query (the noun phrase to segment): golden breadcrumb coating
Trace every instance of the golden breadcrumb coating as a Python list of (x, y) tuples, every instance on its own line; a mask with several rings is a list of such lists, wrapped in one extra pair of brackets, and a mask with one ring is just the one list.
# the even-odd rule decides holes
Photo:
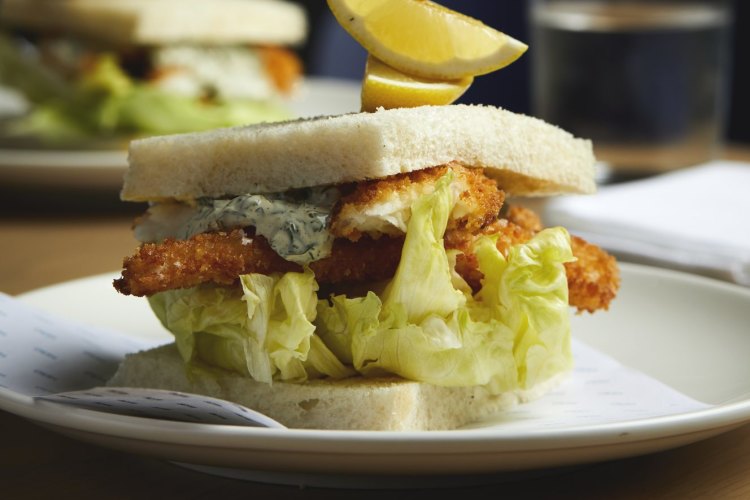
[[(598, 246), (589, 243), (577, 236), (571, 234), (571, 248), (576, 260), (565, 264), (569, 290), (569, 303), (577, 308), (579, 312), (587, 311), (591, 313), (600, 309), (607, 310), (610, 303), (615, 297), (619, 289), (620, 283), (620, 274), (616, 259)], [(510, 223), (526, 229), (533, 234), (541, 230), (542, 226), (541, 220), (532, 210), (518, 206), (513, 206), (508, 211), (507, 217)]]
[[(143, 244), (134, 255), (125, 259), (122, 277), (115, 281), (115, 286), (121, 293), (142, 296), (172, 289), (191, 287), (206, 282), (228, 285), (236, 282), (239, 275), (250, 273), (270, 274), (276, 272), (300, 271), (301, 267), (278, 256), (262, 236), (247, 238), (241, 228), (228, 233), (222, 232), (199, 234), (188, 240), (167, 240), (158, 244)], [(321, 285), (347, 285), (376, 282), (392, 277), (400, 259), (403, 239), (384, 236), (376, 240), (364, 236), (355, 242), (344, 239), (335, 240), (331, 256), (309, 264)], [(571, 242), (576, 261), (565, 264), (569, 287), (569, 303), (580, 311), (593, 311), (607, 308), (619, 289), (619, 273), (615, 259), (598, 247), (573, 236)], [(465, 249), (478, 236), (459, 229), (446, 233), (445, 248), (461, 250), (456, 263), (456, 271), (476, 290), (480, 289), (482, 276), (475, 256)], [(512, 245), (528, 241), (536, 232), (504, 219), (484, 229), (483, 234), (497, 235), (497, 247), (505, 254)], [(523, 212), (523, 216), (533, 218), (533, 214)]]
[[(122, 277), (114, 281), (115, 288), (125, 295), (149, 296), (162, 291), (190, 287), (207, 282), (228, 285), (235, 283), (239, 275), (251, 273), (269, 274), (279, 272), (301, 271), (302, 267), (279, 256), (262, 236), (246, 237), (242, 228), (227, 232), (219, 232), (199, 234), (187, 240), (168, 239), (160, 243), (147, 243), (140, 246), (134, 255), (124, 260)], [(383, 237), (375, 241), (365, 236), (357, 243), (342, 239), (335, 240), (331, 256), (309, 264), (320, 284), (347, 284), (378, 281), (392, 277), (400, 259), (403, 238)]]
[(435, 182), (450, 170), (454, 173), (452, 188), (457, 195), (457, 200), (448, 222), (447, 231), (460, 230), (475, 232), (496, 220), (505, 199), (503, 191), (498, 188), (495, 182), (487, 177), (480, 168), (468, 168), (455, 164), (450, 164), (340, 187), (344, 193), (333, 214), (330, 227), (331, 233), (336, 237), (349, 239), (355, 242), (363, 233), (376, 237), (381, 235), (400, 236), (404, 234), (411, 212), (411, 206), (419, 197), (432, 191)]
[(587, 311), (591, 313), (600, 309), (606, 310), (618, 292), (620, 284), (620, 274), (615, 258), (597, 246), (589, 243), (579, 237), (571, 235), (571, 246), (577, 261), (565, 264), (569, 290), (569, 303), (575, 306), (579, 312)]

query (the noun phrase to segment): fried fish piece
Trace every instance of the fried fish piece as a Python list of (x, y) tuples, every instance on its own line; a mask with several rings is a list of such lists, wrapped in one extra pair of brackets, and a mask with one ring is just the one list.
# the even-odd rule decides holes
[[(207, 282), (228, 285), (234, 283), (240, 274), (300, 271), (301, 267), (280, 257), (262, 236), (247, 237), (243, 229), (231, 231), (199, 234), (187, 240), (167, 240), (159, 244), (151, 243), (142, 245), (134, 255), (125, 259), (122, 276), (113, 283), (120, 293), (142, 296), (172, 289), (190, 287)], [(340, 238), (335, 240), (331, 256), (309, 264), (321, 286), (378, 282), (392, 277), (400, 260), (403, 238), (383, 236), (377, 239), (363, 236), (355, 242)], [(577, 260), (565, 265), (569, 286), (569, 303), (580, 311), (606, 309), (619, 288), (619, 274), (615, 259), (598, 247), (576, 237), (571, 237), (572, 248)], [(456, 263), (456, 271), (476, 290), (481, 286), (482, 275), (478, 268), (476, 257), (467, 250), (477, 235), (463, 230), (454, 229), (446, 233), (445, 248), (461, 250)], [(527, 241), (537, 232), (507, 220), (499, 220), (483, 230), (482, 234), (496, 235), (498, 248), (505, 254), (512, 245)], [(533, 213), (516, 212), (530, 218), (526, 221), (533, 221)], [(514, 220), (525, 220), (511, 216)]]
[[(590, 243), (575, 235), (571, 235), (571, 248), (576, 260), (565, 264), (569, 288), (569, 303), (576, 306), (579, 312), (585, 311), (592, 312), (601, 309), (606, 310), (618, 292), (620, 284), (620, 273), (615, 257), (611, 255), (598, 246)], [(515, 205), (508, 210), (507, 217), (509, 222), (533, 233), (540, 231), (543, 227), (539, 217), (533, 210)]]
[(591, 313), (600, 309), (606, 310), (617, 294), (620, 284), (620, 274), (616, 259), (596, 245), (587, 242), (579, 237), (571, 235), (571, 245), (576, 261), (565, 264), (569, 290), (569, 303), (577, 308), (579, 312), (586, 311)]
[[(571, 235), (571, 249), (576, 260), (565, 264), (569, 293), (569, 303), (580, 312), (586, 311), (591, 312), (602, 309), (607, 310), (611, 301), (615, 298), (620, 286), (619, 268), (615, 258), (600, 247), (594, 245), (575, 235)], [(506, 256), (511, 246), (527, 241), (543, 228), (540, 218), (531, 210), (518, 206), (509, 206), (505, 219), (501, 219), (483, 229), (482, 234), (493, 235), (497, 238), (497, 247)], [(469, 249), (477, 235), (455, 234), (446, 234), (446, 248), (459, 248), (463, 253), (457, 257), (456, 270), (475, 291), (481, 287), (482, 274), (478, 268), (478, 261)], [(448, 239), (459, 237), (455, 242)]]
[(381, 235), (404, 236), (411, 213), (411, 206), (420, 196), (432, 192), (436, 181), (452, 169), (454, 176), (452, 186), (457, 200), (449, 218), (447, 231), (460, 230), (475, 232), (496, 220), (506, 197), (494, 180), (487, 177), (481, 168), (468, 168), (455, 163), (445, 165), (370, 181), (360, 182), (350, 186), (342, 186), (343, 195), (332, 215), (330, 230), (335, 237), (357, 241), (364, 233), (376, 238)]
[[(252, 273), (269, 274), (280, 272), (301, 271), (302, 267), (279, 256), (262, 236), (247, 237), (243, 229), (237, 229), (230, 232), (201, 233), (186, 240), (168, 239), (160, 243), (147, 243), (140, 246), (134, 255), (124, 259), (122, 276), (114, 282), (115, 289), (126, 295), (149, 296), (162, 291), (195, 286), (208, 282), (227, 285), (237, 282), (238, 275)], [(343, 284), (378, 281), (392, 277), (402, 254), (403, 238), (382, 237), (375, 241), (364, 235), (357, 243), (342, 239), (335, 240), (330, 256), (309, 264), (320, 284)]]

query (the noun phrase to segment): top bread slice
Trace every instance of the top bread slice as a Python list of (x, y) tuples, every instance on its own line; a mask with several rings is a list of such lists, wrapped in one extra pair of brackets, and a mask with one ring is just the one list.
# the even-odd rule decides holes
[(250, 193), (284, 192), (288, 189), (360, 181), (409, 172), (453, 162), (469, 167), (481, 167), (507, 194), (529, 196), (568, 193), (590, 193), (594, 191), (594, 157), (590, 141), (581, 139), (538, 119), (489, 106), (451, 105), (379, 110), (373, 113), (356, 113), (143, 139), (131, 142), (129, 153), (129, 169), (125, 176), (121, 197), (128, 201), (190, 200), (205, 197), (213, 198)]
[(206, 44), (210, 45), (239, 44), (293, 45), (303, 42), (307, 34), (307, 22), (303, 9), (295, 4), (279, 0), (32, 0), (3, 0), (0, 4), (0, 19), (6, 24), (42, 32), (46, 31), (88, 38), (115, 45), (162, 45), (180, 43)]

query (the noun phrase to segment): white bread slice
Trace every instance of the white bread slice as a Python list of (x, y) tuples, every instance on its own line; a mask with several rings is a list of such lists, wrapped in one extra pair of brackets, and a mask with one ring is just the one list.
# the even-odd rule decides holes
[(488, 175), (497, 179), (501, 188), (511, 195), (542, 195), (564, 193), (589, 193), (594, 191), (594, 157), (590, 141), (576, 138), (561, 129), (535, 118), (488, 106), (451, 105), (395, 109), (222, 129), (212, 131), (148, 138), (132, 142), (129, 151), (129, 170), (125, 176), (121, 199), (132, 201), (186, 200), (248, 193), (281, 192), (286, 189), (373, 179), (454, 162), (469, 167), (484, 167)]
[(217, 44), (258, 44), (281, 45), (302, 43), (308, 33), (305, 13), (298, 5), (280, 0), (3, 0), (0, 4), (0, 18), (4, 23), (35, 30), (68, 33), (117, 45), (139, 44), (144, 45), (160, 45), (178, 43)]
[(276, 382), (271, 386), (230, 372), (217, 370), (216, 377), (189, 377), (174, 343), (157, 348), (128, 355), (107, 385), (112, 386), (164, 389), (205, 395), (234, 402), (262, 413), (291, 428), (362, 430), (440, 430), (456, 428), (479, 420), (540, 396), (556, 385), (565, 374), (561, 374), (527, 391), (516, 391), (493, 396), (481, 387), (460, 388), (442, 387), (396, 378), (369, 379), (358, 377), (336, 381), (316, 380), (301, 384)]

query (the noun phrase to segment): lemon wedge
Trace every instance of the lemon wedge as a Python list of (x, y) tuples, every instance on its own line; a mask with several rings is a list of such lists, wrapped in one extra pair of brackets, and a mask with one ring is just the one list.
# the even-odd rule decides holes
[(329, 7), (340, 24), (371, 54), (388, 65), (404, 73), (426, 78), (452, 80), (489, 73), (510, 64), (523, 54), (528, 46), (474, 19), (427, 0), (328, 0)]
[(436, 80), (413, 77), (400, 72), (388, 66), (374, 57), (369, 55), (367, 62), (362, 88), (361, 101), (362, 111), (372, 112), (381, 106), (387, 109), (402, 107), (415, 107), (425, 105), (444, 105), (452, 103), (462, 95), (469, 87), (473, 81), (473, 77), (469, 76), (456, 80)]

